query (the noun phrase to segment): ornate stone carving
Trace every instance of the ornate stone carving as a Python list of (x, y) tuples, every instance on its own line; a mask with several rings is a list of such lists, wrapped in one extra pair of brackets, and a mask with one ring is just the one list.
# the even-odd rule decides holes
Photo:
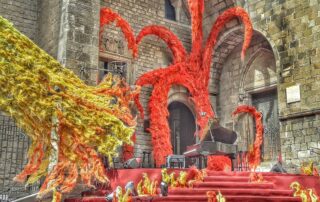
[(106, 32), (105, 31), (102, 35), (100, 46), (100, 50), (101, 50), (104, 52), (110, 52), (115, 53), (121, 55), (125, 55), (127, 54), (126, 43), (124, 40), (119, 37), (113, 35)]

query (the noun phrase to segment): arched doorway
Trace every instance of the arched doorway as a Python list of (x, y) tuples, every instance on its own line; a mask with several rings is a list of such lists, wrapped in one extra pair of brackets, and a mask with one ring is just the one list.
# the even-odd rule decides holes
[[(263, 142), (261, 150), (261, 157), (263, 161), (275, 161), (279, 155), (280, 149), (280, 128), (278, 114), (277, 78), (276, 69), (276, 63), (274, 55), (272, 51), (264, 48), (260, 48), (255, 51), (251, 56), (245, 67), (240, 84), (241, 92), (247, 97), (244, 101), (248, 104), (253, 105), (256, 109), (262, 113), (263, 117), (264, 132), (263, 137)], [(255, 131), (251, 134), (254, 135)]]
[[(214, 60), (220, 63), (213, 66), (216, 70), (215, 77), (219, 78), (219, 82), (216, 84), (218, 90), (217, 97), (217, 112), (221, 125), (230, 129), (234, 129), (238, 134), (237, 144), (240, 151), (248, 151), (251, 147), (255, 139), (254, 122), (251, 116), (247, 114), (241, 115), (235, 121), (232, 117), (232, 112), (238, 105), (253, 105), (263, 114), (264, 136), (261, 155), (262, 160), (268, 162), (276, 160), (280, 150), (280, 137), (278, 113), (278, 107), (277, 84), (278, 84), (276, 55), (267, 38), (258, 31), (254, 31), (252, 40), (243, 61), (240, 58), (242, 46), (241, 41), (243, 41), (243, 28), (239, 27), (235, 27), (224, 33), (218, 43)], [(227, 44), (233, 44), (231, 47)]]
[(173, 153), (176, 154), (181, 154), (186, 151), (186, 147), (192, 145), (196, 143), (196, 137), (194, 136), (196, 128), (195, 123), (195, 119), (192, 113), (188, 107), (184, 104), (180, 102), (176, 101), (174, 101), (168, 106), (169, 114), (169, 122), (171, 134), (171, 141), (173, 149)]

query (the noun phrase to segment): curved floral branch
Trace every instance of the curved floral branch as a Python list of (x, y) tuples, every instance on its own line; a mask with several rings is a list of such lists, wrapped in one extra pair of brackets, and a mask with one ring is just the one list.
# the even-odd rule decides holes
[[(194, 61), (193, 64), (196, 60), (200, 62), (201, 58), (202, 40), (203, 36), (202, 25), (204, 6), (204, 1), (202, 0), (198, 1), (192, 0), (188, 0), (188, 3), (191, 16), (192, 32), (192, 49), (190, 55), (190, 60)], [(194, 70), (198, 69), (200, 65), (196, 65), (189, 67)]]
[[(197, 113), (197, 123), (202, 129), (206, 125), (208, 118), (214, 114), (207, 113), (204, 117), (198, 113), (204, 111), (209, 111), (203, 108), (204, 106), (210, 109), (210, 103), (208, 106), (204, 103), (209, 103), (207, 99), (205, 99), (205, 93), (198, 92), (197, 89), (198, 86), (194, 84), (194, 80), (192, 76), (182, 69), (187, 63), (179, 63), (162, 70), (166, 73), (161, 75), (161, 77), (158, 77), (154, 85), (153, 91), (150, 100), (149, 104), (150, 112), (150, 127), (149, 131), (152, 135), (152, 141), (154, 154), (154, 158), (157, 166), (162, 166), (165, 162), (165, 157), (172, 154), (172, 150), (170, 136), (170, 131), (168, 121), (169, 112), (168, 111), (168, 95), (171, 85), (180, 85), (186, 88), (190, 93), (192, 97), (196, 98), (195, 100), (193, 99), (195, 106), (195, 110)], [(176, 69), (181, 69), (177, 72)], [(164, 71), (166, 70), (173, 70), (171, 71)]]
[(200, 138), (207, 132), (209, 119), (214, 117), (214, 113), (211, 106), (210, 102), (210, 98), (207, 89), (203, 89), (196, 92), (192, 95), (191, 99), (195, 105), (197, 116), (197, 124), (199, 127), (199, 129), (198, 134)]
[(116, 21), (116, 26), (120, 28), (126, 39), (128, 43), (128, 49), (131, 49), (134, 57), (136, 56), (138, 51), (137, 46), (135, 41), (135, 37), (132, 29), (128, 22), (123, 19), (120, 15), (112, 11), (111, 9), (107, 8), (102, 8), (100, 11), (100, 40), (101, 38), (101, 34), (103, 30), (103, 26), (107, 25), (115, 21)]
[(168, 46), (172, 52), (174, 56), (174, 60), (173, 63), (181, 62), (185, 59), (186, 55), (186, 51), (183, 45), (177, 36), (170, 31), (170, 30), (165, 27), (156, 25), (150, 25), (152, 26), (147, 26), (142, 29), (138, 35), (136, 39), (136, 43), (139, 44), (143, 38), (145, 36), (149, 35), (153, 35), (157, 36), (163, 40)]
[[(167, 106), (168, 99), (167, 99), (170, 88), (173, 84), (178, 84), (183, 86), (188, 89), (192, 89), (192, 78), (182, 70), (182, 67), (185, 66), (185, 63), (178, 63), (172, 65), (167, 68), (158, 69), (151, 72), (145, 74), (137, 80), (136, 84), (139, 85), (153, 84), (153, 89), (152, 94), (150, 98), (149, 104), (150, 114), (150, 126), (149, 131), (152, 135), (152, 142), (154, 154), (154, 158), (157, 166), (162, 166), (165, 162), (165, 156), (172, 154), (172, 150), (170, 136), (170, 130), (167, 119), (169, 115)], [(139, 107), (138, 100), (136, 100), (137, 107)], [(143, 111), (141, 104), (139, 103), (142, 111)]]
[(242, 60), (244, 59), (245, 53), (247, 48), (249, 47), (253, 32), (252, 24), (250, 20), (249, 16), (245, 10), (243, 8), (239, 7), (234, 7), (236, 8), (231, 8), (222, 13), (217, 19), (211, 30), (204, 49), (203, 57), (202, 68), (206, 73), (209, 76), (210, 67), (213, 50), (220, 32), (226, 23), (235, 18), (238, 17), (242, 20), (245, 26), (245, 33), (244, 42), (243, 44), (241, 56)]
[(256, 127), (256, 134), (255, 141), (253, 147), (253, 151), (250, 151), (248, 156), (250, 168), (256, 169), (255, 168), (260, 164), (261, 152), (261, 147), (263, 140), (263, 132), (262, 113), (258, 111), (257, 111), (255, 107), (246, 105), (240, 105), (242, 106), (238, 106), (234, 112), (232, 114), (233, 116), (240, 113), (248, 113), (255, 119)]
[[(177, 65), (172, 65), (166, 68), (158, 68), (150, 72), (145, 73), (140, 77), (137, 80), (135, 84), (135, 85), (140, 86), (150, 85), (154, 86), (158, 81), (164, 78), (169, 74), (171, 74), (175, 72), (179, 72), (179, 69), (181, 68), (176, 68)], [(137, 93), (134, 99), (136, 105), (140, 113), (141, 118), (144, 118), (144, 114), (143, 107), (140, 102), (140, 95), (138, 94)]]
[(19, 182), (23, 182), (26, 180), (27, 176), (31, 175), (38, 170), (43, 161), (43, 157), (45, 156), (43, 149), (43, 145), (42, 145), (41, 141), (34, 141), (31, 147), (30, 152), (31, 156), (27, 164), (22, 171), (22, 172), (15, 177), (14, 180)]
[(167, 117), (169, 116), (169, 112), (167, 106), (167, 96), (162, 95), (168, 95), (171, 85), (166, 84), (164, 85), (155, 85), (151, 95), (149, 104), (150, 112), (150, 128), (148, 129), (152, 136), (153, 154), (155, 162), (158, 167), (165, 164), (165, 157), (172, 154), (172, 149), (170, 137), (170, 129), (168, 123)]

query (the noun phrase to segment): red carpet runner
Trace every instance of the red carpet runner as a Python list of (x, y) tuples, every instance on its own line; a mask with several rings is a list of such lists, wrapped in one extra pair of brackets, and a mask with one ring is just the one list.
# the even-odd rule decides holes
[[(320, 194), (320, 181), (319, 177), (287, 174), (263, 173), (263, 175), (265, 182), (261, 183), (249, 183), (249, 177), (250, 173), (246, 172), (208, 172), (208, 175), (203, 182), (196, 183), (193, 188), (181, 188), (169, 189), (169, 195), (165, 197), (154, 196), (154, 197), (135, 198), (135, 201), (151, 201), (155, 202), (159, 201), (176, 202), (174, 201), (197, 202), (206, 202), (208, 199), (206, 195), (207, 191), (220, 191), (226, 199), (227, 202), (280, 202), (301, 201), (300, 198), (293, 197), (293, 192), (289, 187), (291, 182), (297, 181), (306, 188), (314, 188)], [(141, 178), (141, 174), (144, 172), (148, 173), (151, 179), (156, 179), (160, 182), (161, 170), (159, 169), (133, 169), (123, 170), (121, 169), (108, 173), (111, 180), (111, 185), (113, 190), (117, 185), (124, 187), (128, 181), (134, 181), (136, 186)], [(81, 198), (72, 198), (64, 200), (67, 202), (93, 202), (106, 201), (104, 198), (105, 191), (94, 193), (94, 196), (92, 192)]]

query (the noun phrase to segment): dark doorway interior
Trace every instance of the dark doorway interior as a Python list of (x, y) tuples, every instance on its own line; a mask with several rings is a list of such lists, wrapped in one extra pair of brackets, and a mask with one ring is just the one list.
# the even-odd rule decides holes
[(169, 116), (169, 122), (171, 133), (171, 141), (173, 149), (173, 153), (176, 154), (181, 154), (186, 151), (186, 147), (192, 145), (196, 143), (196, 137), (194, 136), (195, 132), (195, 121), (194, 117), (192, 113), (187, 106), (180, 102), (172, 102), (168, 107), (170, 115)]
[(252, 103), (257, 109), (259, 111), (263, 114), (264, 134), (263, 144), (262, 149), (262, 159), (265, 161), (276, 160), (277, 157), (280, 151), (280, 140), (279, 127), (278, 108), (277, 93), (276, 89), (262, 93), (252, 94)]

